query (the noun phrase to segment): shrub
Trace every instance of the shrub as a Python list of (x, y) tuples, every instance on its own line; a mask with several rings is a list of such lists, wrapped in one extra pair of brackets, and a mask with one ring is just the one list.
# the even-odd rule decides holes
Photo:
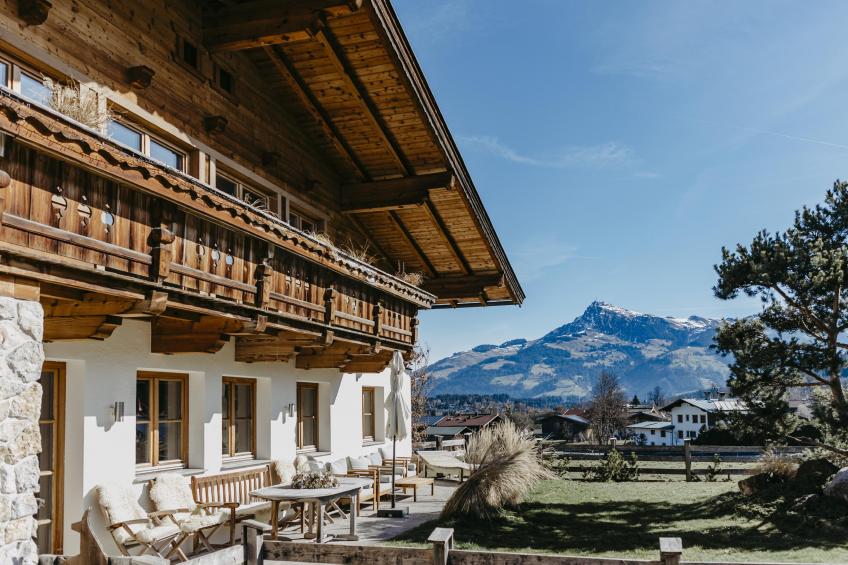
[(515, 507), (523, 501), (528, 493), (540, 480), (554, 478), (553, 474), (546, 468), (537, 449), (532, 434), (517, 427), (509, 420), (480, 431), (470, 438), (465, 461), (475, 464), (477, 468), (464, 483), (460, 485), (446, 503), (442, 513), (443, 517), (458, 515), (473, 515), (483, 518), (491, 518), (507, 507)]
[(713, 482), (717, 481), (717, 478), (721, 471), (721, 465), (722, 461), (720, 456), (716, 453), (713, 457), (713, 463), (707, 467), (705, 478), (707, 482)]
[(788, 457), (777, 455), (773, 451), (769, 450), (762, 455), (760, 460), (754, 471), (755, 474), (765, 474), (771, 481), (785, 482), (794, 479), (798, 469), (798, 462)]
[(617, 449), (613, 448), (602, 458), (596, 466), (584, 468), (583, 475), (584, 480), (604, 482), (612, 481), (617, 482), (622, 482), (639, 480), (638, 456), (632, 451), (628, 462)]

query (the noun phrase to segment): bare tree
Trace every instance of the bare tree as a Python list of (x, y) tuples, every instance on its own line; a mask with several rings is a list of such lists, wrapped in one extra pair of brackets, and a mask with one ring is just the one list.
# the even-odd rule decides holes
[(649, 394), (648, 398), (648, 402), (653, 405), (658, 407), (662, 407), (665, 403), (665, 396), (662, 388), (658, 384)]
[(414, 349), (412, 358), (410, 362), (411, 390), (412, 434), (413, 441), (421, 441), (425, 439), (424, 432), (426, 428), (422, 423), (423, 417), (427, 415), (427, 400), (433, 384), (432, 375), (429, 370), (429, 348), (425, 345), (419, 345)]
[(601, 372), (593, 386), (591, 399), (589, 405), (589, 416), (598, 442), (602, 443), (626, 427), (627, 421), (626, 398), (617, 376), (608, 372)]

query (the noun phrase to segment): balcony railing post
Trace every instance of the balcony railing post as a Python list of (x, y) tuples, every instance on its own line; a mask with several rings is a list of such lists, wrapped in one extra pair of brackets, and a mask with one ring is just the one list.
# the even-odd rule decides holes
[(324, 305), (325, 309), (324, 316), (324, 322), (328, 327), (332, 326), (335, 315), (335, 301), (337, 293), (336, 289), (330, 287), (325, 290), (323, 300), (324, 298)]
[(257, 266), (255, 273), (256, 287), (255, 305), (260, 308), (268, 309), (270, 302), (270, 294), (272, 286), (273, 276), (274, 270), (268, 263), (264, 263)]
[(413, 317), (410, 321), (411, 329), (411, 339), (414, 346), (418, 341), (418, 331), (419, 321), (417, 317)]
[(382, 334), (382, 314), (384, 306), (382, 300), (378, 300), (373, 308), (374, 335), (378, 337)]
[(175, 239), (174, 234), (163, 222), (159, 227), (152, 228), (150, 236), (151, 254), (152, 260), (150, 274), (150, 279), (161, 282), (169, 277), (173, 251), (172, 246)]

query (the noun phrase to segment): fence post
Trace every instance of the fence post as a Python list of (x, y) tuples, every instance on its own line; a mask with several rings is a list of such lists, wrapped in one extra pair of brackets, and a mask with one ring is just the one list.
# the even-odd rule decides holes
[(682, 553), (682, 542), (681, 538), (670, 538), (660, 537), (660, 561), (662, 565), (679, 565)]
[(434, 565), (447, 565), (450, 551), (453, 545), (453, 528), (435, 528), (427, 540), (433, 544), (433, 551)]
[(271, 526), (255, 520), (246, 520), (242, 522), (242, 542), (244, 550), (244, 561), (245, 565), (262, 565), (264, 561), (262, 549), (263, 538), (265, 533), (271, 531)]
[(691, 446), (691, 439), (687, 438), (684, 441), (683, 447), (685, 464), (686, 481), (688, 482), (692, 480), (691, 463), (692, 463)]

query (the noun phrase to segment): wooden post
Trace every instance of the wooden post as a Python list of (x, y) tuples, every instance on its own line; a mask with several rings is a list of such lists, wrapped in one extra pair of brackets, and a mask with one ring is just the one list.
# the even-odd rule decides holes
[(265, 262), (256, 267), (255, 275), (256, 285), (255, 306), (264, 309), (268, 309), (270, 301), (270, 294), (272, 286), (273, 274), (273, 268)]
[(159, 217), (158, 222), (151, 231), (148, 242), (151, 248), (151, 254), (152, 260), (150, 269), (149, 278), (154, 281), (161, 282), (168, 278), (170, 271), (170, 267), (173, 252), (172, 245), (175, 239), (175, 234), (170, 230), (171, 218), (170, 211), (167, 203), (160, 203)]
[[(245, 520), (242, 524), (242, 544), (244, 548), (244, 561), (245, 565), (261, 565), (264, 563), (263, 550), (263, 542), (264, 534), (271, 530), (271, 525), (253, 520)], [(277, 516), (272, 516), (272, 519), (276, 520)]]
[(679, 565), (682, 553), (682, 542), (681, 538), (670, 538), (660, 537), (660, 561), (662, 565)]
[(378, 337), (382, 334), (382, 319), (383, 303), (380, 299), (373, 307), (374, 334), (374, 335)]
[(688, 482), (692, 480), (691, 463), (692, 463), (691, 448), (691, 439), (687, 438), (684, 441), (683, 447), (685, 467), (686, 481)]
[(335, 301), (337, 292), (334, 288), (330, 287), (325, 290), (323, 298), (325, 310), (324, 315), (324, 324), (331, 328), (335, 315)]
[(451, 528), (435, 528), (427, 540), (433, 544), (433, 560), (434, 565), (447, 565), (450, 551), (453, 546), (453, 534), (454, 530)]

